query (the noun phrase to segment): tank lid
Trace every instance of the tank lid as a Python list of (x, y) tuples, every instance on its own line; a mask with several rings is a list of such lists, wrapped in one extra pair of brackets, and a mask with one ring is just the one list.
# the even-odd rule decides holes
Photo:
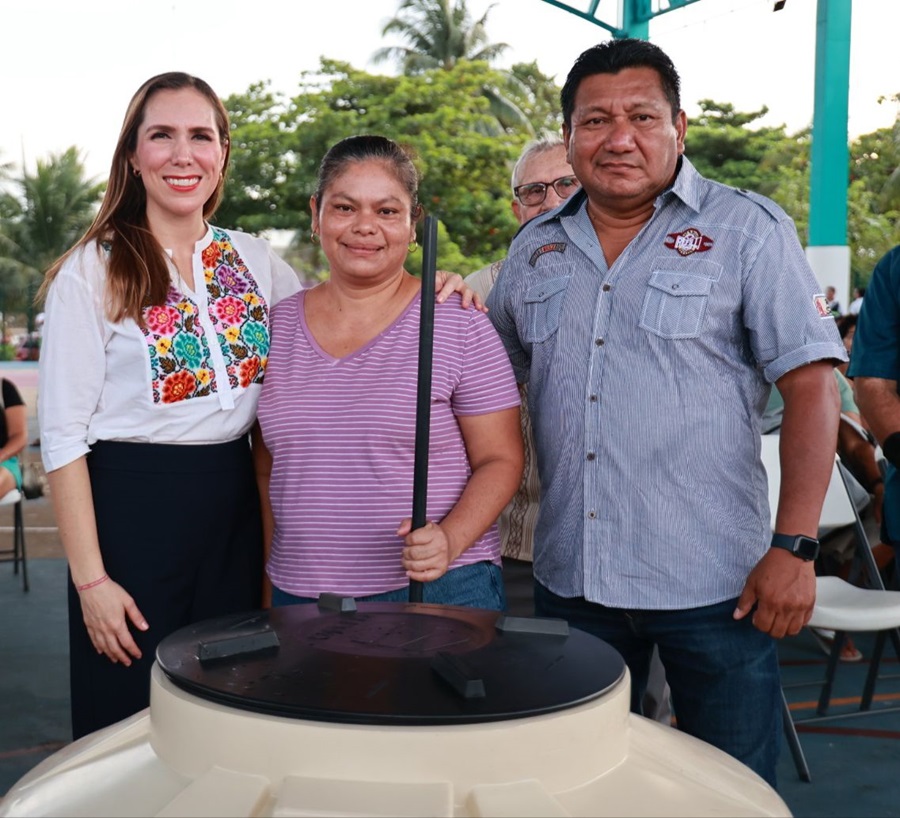
[(177, 631), (159, 643), (156, 661), (174, 684), (201, 698), (236, 708), (273, 715), (331, 722), (386, 725), (430, 725), (475, 723), (535, 716), (575, 706), (598, 697), (621, 680), (626, 664), (610, 645), (559, 620), (509, 617), (494, 611), (418, 603), (356, 603), (353, 599), (325, 595), (318, 604), (303, 604), (203, 621)]

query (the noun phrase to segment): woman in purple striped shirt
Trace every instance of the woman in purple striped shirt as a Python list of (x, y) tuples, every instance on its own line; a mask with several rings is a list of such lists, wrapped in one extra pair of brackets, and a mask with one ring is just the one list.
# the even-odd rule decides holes
[(258, 411), (259, 427), (254, 447), (264, 514), (273, 605), (312, 601), (325, 591), (367, 600), (405, 601), (409, 579), (424, 582), (424, 602), (501, 609), (505, 606), (496, 518), (517, 489), (522, 471), (522, 443), (518, 417), (519, 395), (508, 358), (488, 318), (476, 309), (460, 310), (457, 295), (435, 308), (427, 524), (411, 532), (420, 297), (420, 281), (403, 269), (421, 212), (417, 199), (418, 174), (410, 157), (398, 144), (380, 136), (355, 136), (335, 144), (321, 162), (317, 190), (310, 200), (314, 240), (319, 240), (330, 267), (328, 280), (281, 302), (272, 312), (272, 343)]

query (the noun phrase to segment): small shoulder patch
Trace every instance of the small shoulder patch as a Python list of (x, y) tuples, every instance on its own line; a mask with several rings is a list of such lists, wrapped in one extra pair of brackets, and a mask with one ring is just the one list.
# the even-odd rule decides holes
[(813, 298), (816, 309), (820, 318), (826, 319), (829, 318), (834, 318), (834, 316), (829, 305), (827, 297), (823, 294), (815, 294)]
[(540, 257), (547, 253), (552, 252), (565, 253), (567, 246), (566, 242), (552, 242), (544, 245), (536, 249), (532, 254), (529, 260), (530, 266), (534, 267)]
[(788, 217), (785, 211), (779, 205), (769, 198), (755, 192), (739, 188), (735, 188), (736, 192), (755, 203), (770, 215), (778, 222)]

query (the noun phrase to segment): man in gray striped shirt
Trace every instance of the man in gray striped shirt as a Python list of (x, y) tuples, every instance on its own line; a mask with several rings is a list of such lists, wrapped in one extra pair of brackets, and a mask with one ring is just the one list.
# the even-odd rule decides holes
[[(614, 40), (586, 50), (575, 63), (562, 90), (563, 140), (583, 190), (520, 229), (489, 299), (490, 314), (528, 391), (542, 492), (535, 541), (536, 610), (598, 635), (622, 652), (632, 676), (632, 708), (639, 712), (654, 644), (665, 666), (678, 727), (736, 756), (773, 785), (781, 728), (781, 693), (775, 639), (797, 633), (809, 619), (816, 593), (812, 557), (820, 512), (833, 465), (840, 408), (831, 367), (847, 356), (790, 218), (769, 199), (703, 179), (683, 155), (687, 122), (680, 105), (678, 73), (659, 47), (640, 40)], [(782, 489), (774, 537), (771, 532), (765, 472), (760, 459), (760, 416), (774, 382), (786, 400), (781, 437)]]

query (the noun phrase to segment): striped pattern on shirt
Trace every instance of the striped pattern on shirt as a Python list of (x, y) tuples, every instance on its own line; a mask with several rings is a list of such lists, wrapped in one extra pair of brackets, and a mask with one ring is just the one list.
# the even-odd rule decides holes
[(489, 314), (504, 342), (520, 381), (526, 382), (540, 474), (541, 496), (534, 551), (534, 576), (554, 593), (619, 608), (674, 610), (713, 604), (739, 596), (750, 571), (769, 547), (770, 527), (766, 475), (760, 459), (760, 418), (772, 384), (789, 371), (814, 361), (847, 359), (832, 317), (816, 309), (821, 288), (806, 259), (792, 221), (779, 206), (764, 197), (705, 180), (685, 158), (673, 186), (657, 197), (654, 213), (613, 264), (609, 267), (586, 209), (584, 193), (576, 193), (558, 209), (536, 217), (519, 231), (488, 300)]
[[(402, 519), (412, 516), (412, 504), (420, 303), (416, 297), (396, 321), (376, 338), (346, 357), (335, 359), (319, 347), (304, 320), (304, 291), (272, 310), (272, 345), (258, 410), (263, 436), (274, 460), (269, 491), (276, 525), (267, 571), (275, 586), (293, 595), (314, 597), (325, 591), (361, 597), (403, 587), (409, 583), (400, 563), (402, 540), (395, 533)], [(440, 521), (458, 501), (471, 473), (456, 415), (484, 414), (518, 406), (519, 398), (509, 359), (485, 314), (460, 308), (458, 296), (435, 308), (427, 518)], [(486, 560), (500, 564), (499, 536), (495, 525), (452, 565), (458, 566)]]

